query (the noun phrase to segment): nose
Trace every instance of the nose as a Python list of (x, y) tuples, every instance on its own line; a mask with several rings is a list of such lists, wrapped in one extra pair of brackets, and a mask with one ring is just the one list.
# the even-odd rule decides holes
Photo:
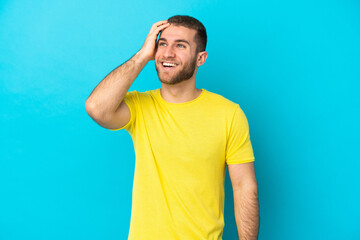
[(164, 52), (164, 57), (169, 58), (174, 58), (176, 55), (174, 50), (172, 46), (170, 45), (168, 46), (167, 46)]

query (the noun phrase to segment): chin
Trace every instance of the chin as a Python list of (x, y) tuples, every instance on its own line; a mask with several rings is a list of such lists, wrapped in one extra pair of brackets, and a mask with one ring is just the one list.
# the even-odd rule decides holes
[(159, 78), (160, 82), (166, 84), (171, 85), (175, 85), (188, 80), (190, 79), (169, 79)]
[(173, 83), (174, 81), (174, 77), (172, 76), (167, 75), (169, 74), (164, 74), (160, 73), (159, 75), (158, 73), (158, 78), (160, 81), (161, 82), (167, 84), (173, 85), (175, 83)]
[(174, 85), (178, 82), (173, 82), (172, 79), (169, 79), (159, 78), (160, 82), (166, 84), (170, 85)]

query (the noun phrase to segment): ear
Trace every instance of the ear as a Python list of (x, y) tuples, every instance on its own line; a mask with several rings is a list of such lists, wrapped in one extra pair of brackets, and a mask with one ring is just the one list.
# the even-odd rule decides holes
[(199, 52), (197, 55), (197, 66), (200, 66), (204, 64), (207, 58), (208, 54), (206, 51), (201, 51), (203, 52)]

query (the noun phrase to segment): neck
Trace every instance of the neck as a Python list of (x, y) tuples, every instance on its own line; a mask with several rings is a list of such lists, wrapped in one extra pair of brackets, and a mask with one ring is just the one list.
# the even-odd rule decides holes
[(194, 81), (190, 82), (184, 81), (182, 82), (174, 85), (170, 85), (162, 83), (161, 86), (160, 93), (162, 97), (166, 102), (173, 103), (181, 103), (188, 102), (195, 99), (201, 94), (202, 90), (195, 87), (195, 85)]

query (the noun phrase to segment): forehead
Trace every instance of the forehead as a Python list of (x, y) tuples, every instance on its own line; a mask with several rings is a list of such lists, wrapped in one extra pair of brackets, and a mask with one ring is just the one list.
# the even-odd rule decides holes
[(196, 34), (196, 30), (180, 26), (171, 25), (162, 31), (160, 36), (161, 38), (165, 38), (168, 41), (173, 41), (181, 39), (186, 40), (191, 43), (194, 43), (194, 39)]

